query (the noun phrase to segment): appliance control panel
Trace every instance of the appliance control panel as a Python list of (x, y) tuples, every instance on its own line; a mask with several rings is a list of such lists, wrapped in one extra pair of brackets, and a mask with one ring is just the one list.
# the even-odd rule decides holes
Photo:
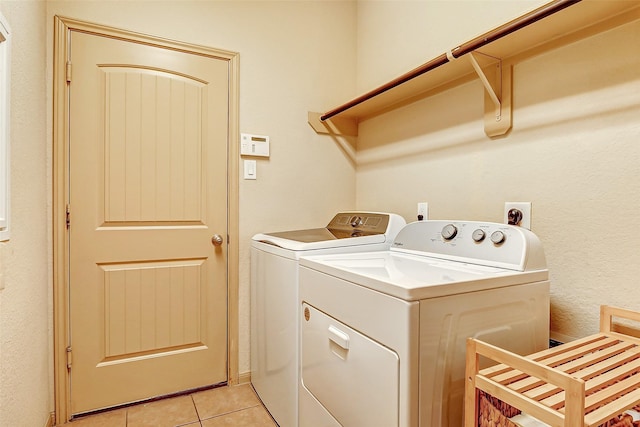
[(333, 230), (353, 231), (355, 228), (373, 234), (382, 234), (386, 232), (389, 221), (389, 214), (383, 214), (355, 212), (344, 212), (336, 215), (334, 217), (327, 226), (328, 229)]
[(428, 220), (415, 222), (407, 225), (400, 231), (393, 242), (391, 250), (482, 265), (501, 267), (521, 271), (547, 268), (541, 242), (534, 233), (520, 227), (499, 223), (464, 221), (450, 221)]
[(390, 213), (364, 212), (354, 211), (352, 212), (340, 212), (336, 214), (326, 227), (332, 233), (338, 237), (356, 237), (360, 235), (383, 235), (395, 236), (406, 224), (405, 219), (396, 214)]

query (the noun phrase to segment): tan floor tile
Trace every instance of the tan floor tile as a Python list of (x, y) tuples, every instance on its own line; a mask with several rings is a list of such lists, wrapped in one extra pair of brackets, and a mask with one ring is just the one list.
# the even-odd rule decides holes
[(64, 426), (73, 427), (126, 427), (127, 423), (127, 409), (118, 409), (80, 418), (69, 423), (64, 424)]
[(200, 419), (204, 419), (227, 413), (260, 405), (261, 403), (249, 383), (235, 386), (222, 387), (193, 394), (192, 396), (198, 412)]
[(241, 410), (213, 418), (206, 419), (202, 421), (202, 427), (240, 427), (244, 426), (249, 427), (278, 427), (266, 410), (261, 405), (247, 409)]
[(200, 421), (191, 396), (181, 396), (173, 398), (157, 401), (130, 407), (127, 415), (127, 427), (172, 427), (185, 425)]

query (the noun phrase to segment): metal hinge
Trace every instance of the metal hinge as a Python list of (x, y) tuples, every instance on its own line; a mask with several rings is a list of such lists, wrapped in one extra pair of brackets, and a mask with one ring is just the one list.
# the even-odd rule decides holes
[(69, 229), (70, 227), (70, 206), (68, 205), (66, 205), (66, 228)]
[(67, 365), (67, 369), (71, 369), (72, 363), (72, 347), (70, 346), (69, 345), (66, 349), (66, 355)]
[(67, 61), (66, 66), (66, 80), (67, 82), (71, 82), (71, 61)]

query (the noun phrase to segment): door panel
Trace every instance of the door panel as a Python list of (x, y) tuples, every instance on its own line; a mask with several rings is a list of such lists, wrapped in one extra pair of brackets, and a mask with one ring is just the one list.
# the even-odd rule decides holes
[(211, 245), (213, 234), (227, 235), (227, 158), (229, 66), (226, 60), (80, 32), (71, 32), (70, 132), (69, 153), (70, 250), (70, 331), (73, 360), (71, 368), (71, 411), (75, 414), (227, 381), (227, 247)]
[(203, 260), (167, 262), (152, 265), (148, 263), (136, 264), (118, 264), (101, 266), (103, 270), (103, 284), (105, 299), (105, 360), (121, 360), (145, 352), (165, 352), (175, 348), (192, 348), (202, 345), (200, 302), (200, 284), (203, 280)]
[(203, 221), (202, 172), (201, 122), (203, 117), (203, 101), (207, 95), (207, 84), (160, 71), (100, 66), (105, 85), (106, 123), (106, 198), (105, 221)]

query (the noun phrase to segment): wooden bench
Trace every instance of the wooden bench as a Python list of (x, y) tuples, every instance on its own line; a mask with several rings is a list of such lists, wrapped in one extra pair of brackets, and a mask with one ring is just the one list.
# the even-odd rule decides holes
[[(550, 426), (567, 427), (611, 425), (633, 425), (627, 418), (623, 424), (623, 412), (640, 404), (640, 339), (614, 330), (613, 317), (640, 322), (640, 313), (603, 305), (600, 310), (600, 333), (527, 356), (521, 356), (472, 338), (467, 341), (464, 427), (514, 427), (518, 426), (509, 418), (520, 411)], [(499, 364), (480, 370), (481, 355)], [(621, 424), (613, 423), (612, 419), (619, 420)]]

